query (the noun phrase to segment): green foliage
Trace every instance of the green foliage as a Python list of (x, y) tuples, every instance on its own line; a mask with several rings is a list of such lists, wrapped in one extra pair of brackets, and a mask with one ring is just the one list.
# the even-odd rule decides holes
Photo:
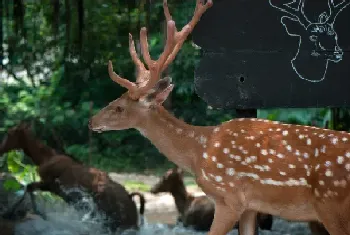
[[(112, 82), (107, 73), (107, 60), (112, 60), (115, 71), (124, 77), (134, 81), (135, 68), (128, 51), (128, 34), (131, 33), (138, 44), (140, 26), (148, 27), (148, 39), (152, 57), (156, 59), (163, 50), (164, 42), (164, 21), (162, 1), (152, 1), (152, 5), (148, 5), (146, 1), (107, 1), (103, 2), (84, 0), (84, 28), (79, 24), (77, 4), (65, 5), (65, 1), (59, 1), (59, 12), (55, 12), (52, 4), (42, 4), (42, 1), (24, 1), (24, 24), (20, 30), (16, 30), (18, 19), (11, 13), (13, 6), (11, 2), (3, 14), (4, 56), (3, 68), (5, 79), (0, 81), (0, 138), (5, 134), (7, 129), (24, 120), (31, 120), (36, 136), (54, 148), (72, 155), (89, 164), (111, 171), (145, 171), (164, 166), (168, 166), (169, 162), (159, 153), (151, 143), (134, 130), (100, 134), (90, 134), (87, 125), (89, 118), (100, 109), (121, 95), (126, 90)], [(167, 72), (173, 79), (176, 85), (171, 98), (171, 110), (177, 117), (195, 125), (213, 125), (235, 117), (235, 111), (211, 110), (195, 93), (193, 84), (194, 70), (200, 60), (200, 49), (193, 47), (190, 36), (185, 43)], [(323, 126), (329, 118), (329, 109), (308, 110), (261, 110), (259, 115), (270, 119), (290, 122)], [(169, 1), (169, 6), (179, 31), (192, 16), (195, 1)], [(20, 160), (10, 156), (14, 154), (19, 157), (20, 153), (11, 153), (9, 158), (10, 168), (21, 180), (33, 174), (35, 170), (19, 164)], [(342, 121), (337, 123), (337, 128), (349, 129), (349, 110), (342, 110)]]

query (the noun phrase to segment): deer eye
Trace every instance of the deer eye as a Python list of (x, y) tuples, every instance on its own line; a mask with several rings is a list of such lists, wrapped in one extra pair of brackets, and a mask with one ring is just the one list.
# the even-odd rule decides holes
[(124, 110), (124, 108), (120, 106), (117, 106), (115, 109), (116, 112), (123, 112)]

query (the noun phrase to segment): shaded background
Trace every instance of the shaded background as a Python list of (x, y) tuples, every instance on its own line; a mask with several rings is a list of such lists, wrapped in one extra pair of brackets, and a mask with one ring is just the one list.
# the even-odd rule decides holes
[[(53, 147), (75, 156), (84, 162), (108, 171), (126, 171), (153, 172), (171, 165), (150, 143), (135, 130), (130, 130), (98, 134), (89, 132), (87, 125), (88, 119), (98, 110), (120, 96), (126, 90), (110, 80), (107, 70), (107, 63), (110, 58), (113, 62), (114, 69), (122, 76), (134, 81), (134, 73), (135, 69), (128, 52), (128, 32), (132, 33), (136, 40), (139, 36), (139, 30), (143, 25), (148, 28), (151, 53), (156, 59), (163, 49), (164, 35), (164, 18), (161, 0), (127, 0), (121, 1), (83, 0), (39, 0), (35, 1), (13, 0), (0, 0), (0, 39), (1, 43), (0, 52), (1, 71), (0, 84), (0, 140), (7, 129), (23, 120), (29, 120), (33, 124), (36, 135)], [(201, 57), (201, 50), (193, 45), (191, 35), (182, 48), (174, 62), (166, 72), (173, 78), (175, 89), (165, 105), (169, 109), (179, 118), (196, 125), (213, 125), (235, 117), (235, 110), (213, 110), (194, 93), (194, 70)], [(346, 109), (339, 109), (337, 114), (338, 124), (334, 127), (329, 108), (320, 109), (281, 109), (259, 110), (259, 116), (275, 120), (283, 120), (288, 122), (322, 126), (330, 119), (330, 127), (344, 130), (349, 130), (350, 112)], [(169, 6), (178, 28), (183, 26), (192, 15), (196, 1), (169, 0)]]

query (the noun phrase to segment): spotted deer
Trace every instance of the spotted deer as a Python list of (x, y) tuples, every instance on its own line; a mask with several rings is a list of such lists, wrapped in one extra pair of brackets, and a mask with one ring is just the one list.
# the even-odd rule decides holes
[(207, 196), (215, 202), (215, 212), (209, 235), (223, 235), (229, 232), (238, 220), (241, 234), (250, 235), (254, 233), (257, 212), (275, 215), (289, 220), (308, 221), (321, 221), (331, 235), (350, 235), (350, 193), (350, 146), (349, 133), (302, 125), (296, 125), (255, 118), (239, 118), (224, 122), (216, 126), (193, 126), (175, 117), (162, 106), (174, 87), (169, 77), (161, 78), (162, 73), (174, 59), (184, 41), (201, 17), (212, 5), (212, 1), (203, 2), (198, 0), (192, 19), (181, 31), (177, 31), (168, 9), (166, 0), (164, 0), (164, 11), (167, 22), (167, 38), (164, 50), (157, 60), (152, 60), (149, 53), (146, 28), (142, 28), (140, 34), (141, 49), (147, 69), (137, 55), (133, 39), (129, 36), (129, 52), (138, 72), (136, 82), (132, 82), (115, 74), (110, 60), (108, 67), (110, 79), (129, 90), (91, 117), (88, 125), (91, 130), (98, 132), (117, 131), (134, 128), (151, 141), (168, 159), (195, 176), (196, 182)]
[[(181, 168), (175, 167), (168, 170), (161, 178), (159, 182), (152, 186), (150, 192), (154, 194), (163, 193), (171, 193), (175, 201), (176, 207), (179, 213), (178, 222), (182, 222), (185, 227), (191, 227), (195, 230), (200, 231), (209, 231), (214, 217), (215, 205), (209, 198), (205, 195), (196, 196), (188, 192), (187, 192), (183, 177), (184, 176), (184, 172)], [(264, 230), (271, 230), (273, 221), (272, 215), (258, 213), (258, 223), (260, 228)], [(234, 224), (234, 228), (238, 228), (238, 223)]]
[[(305, 0), (295, 0), (285, 3), (279, 0), (269, 0), (270, 5), (287, 15), (281, 17), (281, 23), (285, 28), (287, 33), (291, 36), (299, 36), (299, 48), (291, 62), (293, 68), (300, 78), (311, 82), (319, 82), (325, 79), (329, 61), (337, 63), (343, 59), (343, 52), (338, 43), (338, 36), (334, 26), (337, 15), (350, 4), (350, 0), (344, 0), (337, 4), (335, 4), (334, 0), (328, 0), (328, 4), (329, 12), (324, 12), (319, 15), (317, 22), (311, 22), (304, 10), (305, 4)], [(297, 3), (295, 8), (291, 5)], [(312, 67), (316, 69), (311, 69)]]

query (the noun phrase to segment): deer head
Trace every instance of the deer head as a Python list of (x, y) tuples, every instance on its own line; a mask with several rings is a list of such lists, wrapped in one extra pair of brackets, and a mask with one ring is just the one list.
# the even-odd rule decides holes
[(21, 144), (22, 139), (23, 141), (23, 136), (30, 132), (31, 126), (31, 124), (23, 122), (23, 123), (20, 124), (8, 130), (0, 145), (0, 156), (8, 151), (20, 148)]
[(160, 181), (151, 188), (150, 192), (154, 194), (156, 194), (166, 192), (172, 192), (173, 188), (174, 187), (178, 187), (179, 185), (183, 185), (183, 177), (184, 173), (182, 169), (177, 167), (174, 167), (166, 172), (162, 177)]
[(161, 79), (161, 74), (175, 58), (182, 45), (189, 34), (200, 19), (201, 15), (212, 5), (212, 1), (208, 0), (204, 5), (201, 0), (197, 0), (195, 11), (191, 21), (178, 32), (170, 14), (166, 0), (163, 1), (164, 12), (167, 23), (167, 38), (163, 53), (159, 56), (158, 60), (152, 60), (149, 51), (147, 37), (147, 31), (144, 26), (140, 31), (140, 41), (142, 54), (148, 70), (138, 57), (133, 39), (131, 34), (129, 34), (129, 51), (132, 59), (137, 69), (137, 77), (135, 83), (121, 77), (113, 71), (112, 62), (109, 60), (108, 69), (109, 75), (112, 80), (122, 86), (129, 90), (120, 97), (113, 101), (89, 120), (89, 128), (99, 132), (111, 130), (119, 130), (132, 128), (136, 128), (138, 124), (145, 121), (147, 116), (151, 115), (152, 111), (156, 107), (162, 105), (171, 92), (174, 86), (169, 77)]
[[(329, 14), (324, 12), (319, 15), (317, 22), (311, 22), (306, 15), (304, 11), (305, 4), (305, 0), (299, 0), (297, 9), (292, 7), (289, 5), (297, 2), (294, 0), (287, 4), (277, 5), (277, 0), (269, 0), (270, 5), (289, 15), (281, 17), (281, 22), (290, 36), (300, 36), (299, 49), (292, 61), (293, 68), (299, 76), (300, 78), (314, 82), (322, 81), (324, 79), (328, 65), (328, 60), (336, 63), (342, 60), (343, 56), (343, 52), (338, 43), (338, 36), (334, 28), (334, 24), (337, 16), (342, 10), (350, 4), (350, 0), (345, 0), (341, 3), (335, 5), (333, 0), (328, 0)], [(310, 69), (310, 65), (316, 67), (317, 71), (308, 72), (306, 71)], [(309, 65), (307, 67), (302, 65), (306, 63)], [(301, 53), (308, 53), (301, 56)]]

